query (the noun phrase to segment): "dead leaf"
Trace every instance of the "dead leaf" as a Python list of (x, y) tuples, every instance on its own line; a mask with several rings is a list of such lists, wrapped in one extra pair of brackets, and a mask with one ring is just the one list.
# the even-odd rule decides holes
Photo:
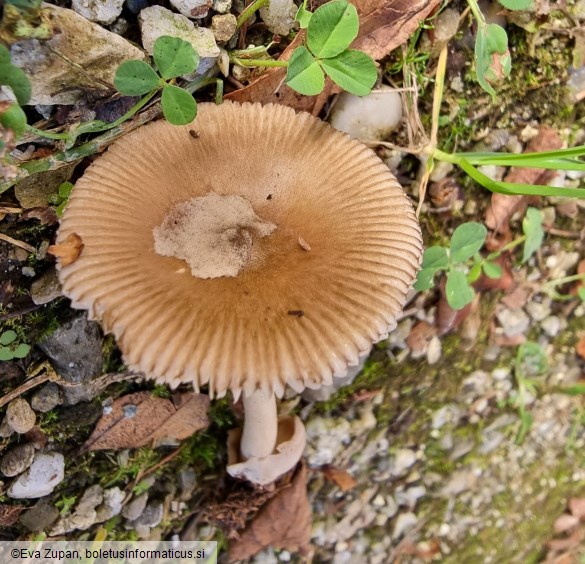
[(289, 487), (284, 488), (261, 509), (251, 523), (241, 535), (239, 540), (232, 543), (229, 552), (229, 561), (243, 560), (249, 558), (268, 546), (295, 551), (307, 552), (310, 546), (311, 530), (311, 510), (307, 495), (307, 469), (303, 464), (294, 477)]
[(55, 225), (58, 221), (58, 217), (54, 208), (49, 206), (44, 207), (36, 207), (28, 209), (22, 214), (21, 219), (23, 220), (34, 219), (38, 219), (42, 225)]
[(15, 505), (6, 505), (2, 504), (0, 507), (0, 527), (9, 527), (15, 524), (23, 510), (27, 508), (25, 506)]
[(383, 2), (376, 0), (352, 0), (360, 17), (360, 23), (359, 32), (351, 47), (365, 52), (376, 60), (382, 59), (397, 47), (406, 42), (422, 21), (440, 4), (440, 0), (387, 0)]
[(49, 246), (46, 252), (60, 259), (61, 266), (67, 266), (75, 262), (82, 252), (84, 245), (80, 236), (75, 233), (71, 233), (62, 243)]
[(572, 515), (583, 521), (585, 520), (585, 498), (571, 498), (568, 503), (569, 510)]
[[(527, 206), (535, 198), (527, 196), (515, 196), (493, 193), (491, 197), (491, 203), (485, 213), (485, 223), (488, 228), (499, 233), (507, 233), (509, 229), (509, 219), (517, 212), (522, 213)], [(544, 185), (554, 177), (555, 171), (533, 168), (512, 168), (503, 180), (512, 183), (520, 183)], [(558, 135), (552, 128), (542, 127), (539, 132), (528, 144), (524, 153), (555, 150), (562, 148), (562, 141)]]
[(342, 469), (337, 468), (329, 465), (322, 468), (321, 469), (326, 479), (333, 482), (344, 492), (348, 491), (352, 489), (356, 486), (357, 482), (349, 473)]
[(443, 277), (440, 284), (440, 299), (437, 306), (437, 314), (436, 323), (438, 335), (442, 336), (455, 329), (469, 316), (476, 301), (479, 301), (479, 295), (476, 295), (471, 303), (459, 310), (455, 310), (449, 306), (446, 296), (446, 281)]
[(583, 359), (585, 359), (585, 337), (581, 337), (577, 343), (575, 347), (576, 353)]
[[(426, 17), (440, 4), (440, 0), (388, 0), (384, 3), (377, 0), (357, 0), (354, 2), (360, 17), (360, 26), (358, 35), (350, 47), (362, 50), (377, 60), (384, 58), (388, 53), (406, 41), (411, 34)], [(342, 90), (327, 77), (323, 92), (316, 96), (304, 96), (289, 88), (284, 82), (286, 75), (286, 68), (272, 68), (267, 70), (256, 80), (248, 86), (225, 95), (224, 98), (242, 103), (247, 102), (276, 103), (289, 106), (298, 111), (305, 111), (317, 116), (330, 96)], [(303, 43), (306, 33), (301, 30), (278, 59), (285, 61), (289, 59), (295, 49)]]
[(93, 432), (82, 448), (84, 452), (93, 450), (135, 448), (147, 445), (157, 445), (165, 439), (181, 440), (208, 426), (209, 422), (207, 414), (209, 406), (209, 398), (201, 394), (189, 393), (181, 394), (176, 406), (168, 399), (153, 396), (150, 392), (139, 392), (121, 397), (114, 401), (109, 412), (102, 416)]
[(419, 358), (425, 354), (428, 349), (430, 341), (437, 335), (437, 329), (425, 321), (421, 321), (412, 328), (405, 342), (412, 354), (413, 358)]
[(564, 514), (556, 519), (553, 526), (555, 533), (560, 533), (565, 532), (573, 528), (579, 523), (579, 519), (573, 515)]
[(515, 288), (507, 295), (502, 298), (501, 303), (510, 309), (519, 309), (524, 307), (528, 301), (533, 291), (531, 287), (524, 285), (520, 284)]
[(476, 291), (480, 292), (484, 292), (492, 290), (500, 290), (505, 292), (509, 291), (514, 283), (514, 280), (509, 259), (503, 256), (499, 256), (496, 260), (492, 261), (499, 265), (502, 271), (502, 275), (498, 278), (489, 278), (482, 272), (478, 280), (473, 285)]

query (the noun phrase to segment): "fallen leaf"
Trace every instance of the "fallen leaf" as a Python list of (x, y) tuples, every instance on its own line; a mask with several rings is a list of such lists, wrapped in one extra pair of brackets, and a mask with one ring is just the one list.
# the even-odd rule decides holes
[[(534, 198), (529, 196), (516, 196), (493, 193), (491, 197), (491, 203), (485, 213), (485, 223), (488, 228), (499, 233), (507, 233), (509, 229), (509, 219), (517, 212), (522, 212)], [(518, 167), (510, 170), (504, 179), (505, 182), (544, 185), (552, 179), (556, 173), (555, 171), (533, 168), (522, 168)], [(558, 135), (552, 128), (542, 127), (539, 132), (528, 144), (524, 153), (555, 150), (562, 148), (562, 141)]]
[(102, 416), (93, 432), (82, 448), (84, 452), (88, 451), (109, 449), (135, 448), (147, 445), (157, 446), (165, 439), (181, 440), (208, 426), (209, 422), (208, 418), (209, 398), (201, 394), (189, 393), (181, 394), (175, 406), (171, 400), (154, 396), (149, 392), (139, 392), (120, 397), (114, 401), (109, 412)]
[(583, 359), (585, 359), (585, 337), (581, 337), (577, 343), (575, 347), (576, 353)]
[(289, 487), (285, 487), (260, 510), (254, 519), (241, 535), (239, 539), (231, 544), (229, 552), (229, 561), (244, 560), (256, 554), (265, 547), (271, 546), (292, 551), (309, 552), (311, 533), (311, 510), (307, 495), (307, 468), (302, 464), (291, 482)]
[(501, 303), (505, 305), (508, 309), (519, 309), (524, 307), (528, 301), (533, 291), (533, 290), (530, 286), (520, 284), (515, 288), (507, 295), (502, 298)]
[(514, 284), (514, 280), (509, 259), (503, 256), (496, 258), (493, 262), (499, 265), (502, 271), (502, 275), (498, 278), (489, 278), (482, 272), (479, 278), (473, 285), (476, 291), (480, 292), (484, 292), (492, 290), (500, 290), (505, 292), (511, 289), (512, 285)]
[(4, 505), (0, 505), (0, 527), (9, 527), (15, 524), (23, 510), (27, 507), (18, 505), (6, 505), (2, 504)]
[(579, 522), (578, 518), (572, 515), (564, 514), (556, 519), (553, 526), (555, 533), (560, 533), (565, 532), (571, 529), (576, 526)]
[(42, 225), (54, 225), (58, 222), (58, 218), (56, 212), (54, 208), (49, 206), (44, 207), (36, 207), (28, 209), (22, 214), (21, 219), (23, 220), (34, 219), (38, 219)]
[(329, 465), (322, 468), (321, 469), (326, 479), (333, 482), (344, 492), (348, 491), (354, 488), (357, 483), (355, 479), (347, 472), (343, 470)]
[(473, 301), (459, 310), (455, 310), (451, 308), (447, 300), (445, 291), (446, 285), (444, 277), (440, 284), (440, 298), (437, 307), (437, 314), (436, 323), (438, 335), (442, 336), (459, 327), (472, 311), (475, 302), (479, 300), (479, 296), (476, 294)]
[[(377, 60), (384, 58), (391, 51), (406, 41), (424, 19), (440, 4), (440, 0), (391, 0), (384, 2), (377, 0), (355, 0), (354, 4), (360, 17), (360, 26), (358, 35), (352, 44), (351, 48), (362, 50)], [(331, 95), (341, 92), (340, 88), (327, 78), (323, 92), (316, 96), (305, 96), (298, 93), (283, 83), (286, 77), (286, 68), (272, 68), (267, 70), (257, 79), (246, 87), (227, 94), (223, 98), (243, 103), (247, 102), (276, 103), (289, 106), (298, 111), (305, 111), (317, 116)], [(303, 43), (306, 34), (302, 30), (287, 47), (278, 60), (287, 61), (295, 49)]]
[(585, 498), (570, 498), (568, 504), (569, 510), (571, 514), (581, 520), (585, 520)]
[(412, 328), (405, 342), (412, 354), (413, 358), (418, 358), (424, 355), (428, 349), (430, 341), (437, 335), (437, 329), (425, 321), (421, 321)]
[(376, 0), (352, 0), (360, 17), (359, 34), (350, 47), (363, 51), (376, 60), (384, 58), (394, 49), (407, 41), (410, 36), (418, 27), (421, 22), (440, 4), (440, 0), (387, 0), (383, 2)]
[(62, 243), (49, 246), (46, 252), (60, 259), (61, 266), (67, 266), (75, 262), (82, 252), (84, 245), (80, 236), (75, 233), (71, 233)]

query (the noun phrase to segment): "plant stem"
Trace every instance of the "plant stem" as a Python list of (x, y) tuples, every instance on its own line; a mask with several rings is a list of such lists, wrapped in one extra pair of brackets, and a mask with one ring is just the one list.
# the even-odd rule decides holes
[(69, 132), (61, 133), (57, 133), (47, 132), (36, 128), (27, 124), (26, 126), (26, 130), (40, 137), (43, 137), (49, 139), (60, 140), (69, 139)]
[(476, 0), (467, 0), (467, 2), (475, 18), (480, 26), (485, 26), (486, 24), (486, 20), (479, 7)]
[(267, 59), (243, 59), (231, 56), (230, 59), (231, 62), (238, 65), (249, 68), (260, 67), (288, 67), (288, 61), (277, 60)]
[(239, 29), (252, 15), (256, 11), (268, 3), (268, 0), (255, 0), (248, 6), (244, 10), (237, 19), (237, 28)]
[(486, 260), (490, 261), (495, 259), (505, 252), (509, 251), (520, 245), (526, 241), (526, 236), (523, 235), (505, 245), (500, 249), (489, 254), (485, 259)]

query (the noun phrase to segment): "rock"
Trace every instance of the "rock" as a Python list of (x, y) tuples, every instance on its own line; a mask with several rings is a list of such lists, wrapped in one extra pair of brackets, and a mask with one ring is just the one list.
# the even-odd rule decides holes
[(288, 35), (294, 24), (296, 13), (298, 9), (292, 0), (270, 0), (270, 2), (259, 10), (261, 18), (265, 22), (266, 26), (271, 33), (278, 35)]
[(432, 420), (432, 429), (439, 429), (448, 423), (449, 423), (455, 427), (463, 415), (462, 410), (455, 404), (450, 404), (442, 407), (433, 413)]
[(0, 471), (7, 477), (12, 477), (22, 473), (32, 464), (35, 452), (34, 447), (28, 443), (27, 443), (16, 446), (9, 451), (0, 459)]
[(52, 301), (62, 295), (61, 288), (55, 268), (53, 266), (38, 278), (32, 282), (30, 292), (33, 302), (37, 305), (43, 305)]
[(59, 185), (70, 179), (72, 173), (75, 165), (71, 165), (60, 168), (56, 170), (32, 175), (18, 183), (15, 187), (15, 193), (16, 197), (23, 208), (27, 209), (35, 207), (46, 207), (52, 194), (58, 193)]
[(338, 101), (332, 109), (330, 122), (333, 127), (348, 134), (353, 137), (361, 139), (381, 140), (386, 139), (389, 135), (400, 123), (402, 119), (402, 104), (400, 95), (388, 87), (383, 87), (364, 97), (355, 96), (345, 92), (339, 95)]
[(399, 476), (403, 474), (410, 468), (414, 465), (417, 459), (416, 452), (410, 449), (406, 449), (402, 448), (397, 450), (393, 458), (391, 465), (391, 473), (395, 476)]
[(232, 0), (213, 0), (213, 2), (212, 6), (214, 11), (218, 13), (223, 14), (230, 12), (232, 5)]
[(141, 12), (141, 11), (149, 6), (149, 0), (126, 0), (126, 6), (129, 11), (133, 14), (137, 14)]
[(103, 503), (96, 509), (96, 523), (100, 523), (108, 520), (115, 516), (119, 515), (122, 509), (122, 504), (126, 496), (124, 491), (117, 487), (107, 489), (103, 493)]
[(473, 489), (477, 483), (478, 478), (473, 468), (467, 467), (460, 470), (458, 470), (452, 473), (448, 481), (439, 492), (439, 495), (446, 498), (454, 497), (467, 490)]
[[(145, 58), (141, 50), (135, 47), (123, 38), (84, 18), (72, 10), (45, 4), (43, 10), (50, 20), (55, 32), (52, 38), (43, 42), (33, 39), (18, 42), (13, 45), (11, 51), (12, 63), (23, 69), (32, 82), (32, 96), (27, 104), (36, 105), (74, 104), (92, 93), (106, 93), (112, 90), (105, 85), (113, 84), (114, 76), (119, 65), (126, 60)], [(72, 72), (72, 66), (55, 53), (60, 53), (79, 68), (84, 68), (84, 73)]]
[(0, 438), (6, 438), (13, 434), (14, 432), (12, 428), (8, 425), (6, 416), (5, 416), (0, 424)]
[(40, 501), (33, 507), (22, 514), (19, 519), (20, 523), (30, 531), (35, 532), (42, 531), (49, 528), (57, 519), (59, 515), (58, 509), (46, 501)]
[(179, 499), (182, 501), (186, 501), (191, 499), (193, 493), (197, 485), (197, 477), (195, 471), (191, 468), (184, 468), (180, 470), (178, 478), (178, 482), (180, 490), (180, 495)]
[(72, 0), (72, 6), (73, 10), (88, 20), (105, 24), (111, 24), (121, 14), (124, 2), (124, 0)]
[(219, 42), (226, 42), (230, 40), (236, 32), (237, 28), (237, 18), (232, 14), (225, 14), (223, 15), (216, 15), (212, 17), (212, 23), (211, 28), (215, 39)]
[(528, 328), (530, 323), (530, 320), (527, 314), (521, 309), (516, 309), (512, 310), (504, 308), (496, 312), (496, 316), (506, 337), (512, 337), (520, 335), (524, 335)]
[(189, 42), (197, 52), (200, 58), (197, 74), (202, 74), (214, 66), (219, 56), (220, 52), (211, 30), (206, 28), (196, 28), (193, 23), (183, 15), (176, 14), (160, 6), (151, 6), (141, 11), (138, 17), (141, 30), (143, 47), (152, 56), (154, 43), (158, 37), (165, 35), (177, 37)]
[(416, 526), (418, 522), (418, 518), (415, 514), (411, 512), (399, 514), (396, 520), (392, 534), (392, 538), (396, 540), (401, 537), (409, 530)]
[(125, 528), (130, 529), (135, 529), (140, 537), (145, 538), (147, 537), (150, 529), (159, 525), (163, 517), (163, 503), (156, 501), (148, 503), (146, 507), (138, 519), (131, 521), (127, 521), (125, 524)]
[(307, 447), (305, 451), (309, 466), (316, 467), (333, 463), (337, 455), (343, 450), (350, 441), (350, 424), (346, 419), (339, 417), (314, 417), (306, 424)]
[(200, 19), (206, 17), (212, 4), (212, 0), (170, 0), (171, 5), (177, 9), (182, 15), (188, 18)]
[(549, 316), (541, 322), (541, 326), (545, 333), (550, 337), (556, 337), (559, 333), (561, 329), (561, 321), (559, 317), (555, 316)]
[(23, 266), (21, 270), (24, 277), (33, 278), (36, 274), (35, 270), (32, 267), (28, 266)]
[(46, 413), (62, 403), (62, 396), (61, 391), (58, 385), (52, 382), (48, 382), (33, 395), (31, 399), (31, 405), (34, 410)]
[[(87, 320), (87, 316), (85, 313), (65, 323), (38, 343), (39, 348), (50, 358), (55, 369), (60, 376), (67, 381), (75, 383), (89, 381), (93, 376), (100, 375), (103, 363), (101, 335), (98, 323)], [(83, 391), (75, 388), (68, 388), (64, 390), (67, 399), (71, 402), (72, 394), (80, 394), (78, 401), (83, 397)]]
[(50, 532), (50, 536), (62, 535), (75, 530), (86, 530), (96, 522), (97, 515), (95, 508), (102, 503), (103, 497), (103, 491), (102, 487), (96, 484), (86, 489), (83, 494), (76, 507), (74, 512), (61, 518), (55, 525)]
[(148, 493), (144, 493), (140, 495), (135, 497), (127, 504), (123, 508), (121, 512), (122, 516), (126, 518), (129, 521), (134, 521), (138, 519), (145, 509), (148, 499)]
[(8, 497), (16, 499), (27, 499), (43, 497), (51, 493), (56, 486), (64, 479), (64, 458), (62, 454), (58, 453), (43, 453), (37, 452), (35, 456), (32, 464), (26, 472), (18, 477), (9, 488), (7, 493)]
[(414, 486), (403, 491), (395, 491), (396, 502), (400, 505), (413, 509), (416, 505), (418, 500), (424, 497), (427, 492), (425, 487), (421, 485), (417, 486)]
[(11, 401), (8, 405), (6, 412), (6, 421), (12, 430), (20, 434), (23, 434), (29, 431), (35, 424), (36, 420), (36, 416), (29, 404), (24, 398), (20, 397)]

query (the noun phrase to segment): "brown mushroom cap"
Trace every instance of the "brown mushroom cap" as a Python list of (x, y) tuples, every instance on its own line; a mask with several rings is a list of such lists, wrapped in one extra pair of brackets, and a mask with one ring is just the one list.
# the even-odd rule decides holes
[[(333, 376), (340, 376), (394, 327), (420, 263), (422, 247), (420, 230), (411, 205), (395, 178), (371, 150), (312, 116), (278, 105), (224, 104), (201, 104), (194, 124), (178, 127), (161, 120), (143, 127), (113, 144), (104, 156), (91, 165), (76, 185), (61, 222), (57, 244), (76, 232), (85, 247), (76, 262), (59, 268), (63, 289), (75, 307), (89, 310), (90, 317), (101, 321), (106, 331), (113, 332), (129, 366), (171, 386), (190, 381), (197, 388), (208, 383), (210, 395), (263, 389), (281, 395), (286, 383), (298, 391), (331, 383)], [(253, 259), (237, 275), (208, 278), (194, 277), (184, 260), (155, 253), (153, 231), (162, 225), (172, 207), (210, 194), (243, 196), (261, 220), (277, 227), (253, 242)]]

